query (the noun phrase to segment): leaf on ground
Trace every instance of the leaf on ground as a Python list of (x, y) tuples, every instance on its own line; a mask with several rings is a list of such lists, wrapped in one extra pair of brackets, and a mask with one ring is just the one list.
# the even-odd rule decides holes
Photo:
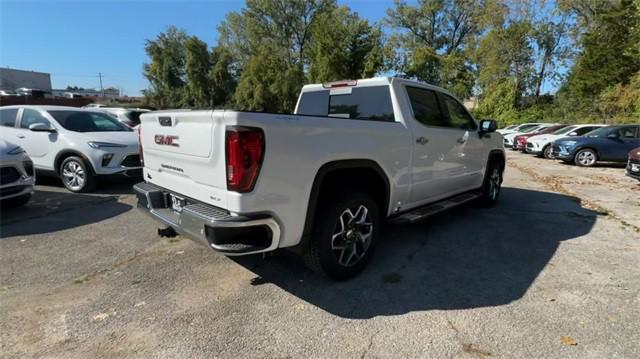
[(568, 346), (574, 346), (578, 344), (577, 341), (570, 336), (562, 336), (561, 339), (561, 343)]

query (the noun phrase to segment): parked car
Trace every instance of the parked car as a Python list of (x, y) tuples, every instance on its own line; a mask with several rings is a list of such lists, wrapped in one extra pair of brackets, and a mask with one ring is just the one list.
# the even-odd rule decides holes
[(540, 124), (533, 126), (517, 132), (513, 132), (508, 134), (503, 135), (503, 141), (504, 147), (509, 148), (513, 147), (514, 140), (516, 136), (531, 133), (535, 133), (553, 125), (554, 124)]
[(513, 126), (509, 126), (506, 128), (495, 131), (505, 136), (504, 135), (520, 132), (523, 132), (531, 128), (541, 125), (543, 123), (526, 123), (522, 124)]
[(0, 116), (1, 136), (6, 139), (10, 138), (26, 150), (32, 159), (37, 170), (53, 172), (58, 175), (67, 189), (74, 192), (86, 192), (91, 190), (95, 184), (97, 176), (116, 175), (137, 176), (141, 174), (141, 167), (136, 133), (112, 117), (102, 112), (71, 107), (53, 106), (7, 106), (0, 108)]
[(0, 96), (4, 97), (17, 96), (19, 95), (16, 93), (17, 92), (5, 90), (0, 90)]
[(134, 108), (126, 108), (104, 107), (100, 107), (99, 110), (110, 114), (123, 123), (129, 127), (134, 128), (140, 124), (140, 115), (146, 112), (150, 111), (146, 109)]
[(140, 207), (162, 223), (227, 255), (240, 255), (273, 251), (279, 248), (291, 247), (300, 252), (311, 268), (336, 279), (346, 279), (354, 276), (364, 268), (380, 235), (380, 227), (385, 219), (398, 223), (412, 222), (462, 203), (475, 200), (486, 206), (493, 206), (498, 199), (505, 162), (501, 135), (494, 133), (497, 124), (491, 120), (476, 121), (453, 95), (441, 88), (410, 80), (387, 77), (303, 86), (294, 115), (227, 111), (167, 111), (146, 113), (141, 116), (141, 147), (143, 151), (145, 182), (135, 185)]
[(606, 126), (601, 124), (585, 124), (583, 125), (574, 125), (565, 127), (551, 133), (536, 135), (527, 139), (526, 148), (526, 152), (550, 159), (553, 158), (551, 143), (560, 138), (566, 137), (581, 136), (598, 128)]
[(35, 180), (35, 175), (33, 163), (24, 150), (18, 145), (0, 139), (0, 201), (2, 205), (17, 206), (24, 205), (29, 201), (34, 190)]
[(628, 158), (627, 169), (627, 175), (640, 181), (640, 147), (638, 147), (629, 152)]
[(633, 148), (640, 146), (640, 125), (619, 125), (603, 127), (590, 132), (581, 137), (567, 137), (559, 139), (553, 142), (553, 156), (566, 162), (572, 162), (579, 166), (589, 167), (595, 165), (598, 161), (617, 162), (627, 162), (628, 154)]
[(107, 107), (107, 105), (103, 104), (93, 103), (83, 106), (82, 108), (90, 109), (94, 109)]
[(513, 142), (512, 149), (519, 151), (526, 152), (526, 143), (528, 139), (533, 136), (544, 134), (549, 134), (564, 128), (569, 125), (559, 124), (561, 125), (554, 125), (544, 128), (528, 133), (515, 136)]

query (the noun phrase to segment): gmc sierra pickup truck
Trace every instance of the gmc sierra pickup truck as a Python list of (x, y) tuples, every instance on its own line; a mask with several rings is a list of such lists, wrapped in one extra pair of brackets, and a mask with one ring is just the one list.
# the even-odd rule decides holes
[(472, 200), (484, 206), (493, 206), (499, 197), (505, 163), (502, 136), (496, 132), (496, 123), (491, 120), (476, 121), (453, 95), (435, 86), (399, 78), (375, 78), (303, 86), (294, 115), (213, 110), (202, 111), (178, 110), (143, 113), (139, 133), (145, 181), (134, 186), (140, 207), (174, 231), (193, 238), (225, 255), (243, 255), (289, 248), (300, 254), (311, 268), (339, 280), (353, 277), (366, 266), (379, 239), (382, 222), (408, 223)]

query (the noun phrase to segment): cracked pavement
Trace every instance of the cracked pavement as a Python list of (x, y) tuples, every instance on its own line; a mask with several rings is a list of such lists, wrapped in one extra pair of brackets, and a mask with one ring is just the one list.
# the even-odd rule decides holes
[(259, 256), (229, 259), (185, 238), (160, 239), (156, 235), (157, 224), (136, 209), (129, 183), (109, 184), (97, 194), (76, 195), (65, 192), (54, 180), (40, 179), (35, 198), (27, 207), (2, 211), (0, 238), (0, 351), (3, 357), (61, 357), (68, 358), (135, 357), (378, 358), (395, 357), (414, 358), (555, 357), (571, 358), (640, 357), (640, 222), (640, 183), (624, 176), (623, 168), (607, 167), (584, 169), (510, 152), (505, 183), (498, 206), (487, 210), (465, 205), (413, 225), (387, 226), (369, 268), (359, 277), (344, 283), (332, 282), (307, 271), (299, 259), (285, 251), (263, 258)]

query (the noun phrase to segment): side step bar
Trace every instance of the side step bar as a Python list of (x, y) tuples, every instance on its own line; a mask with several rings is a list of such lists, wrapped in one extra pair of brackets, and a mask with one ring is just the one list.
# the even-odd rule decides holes
[(434, 203), (429, 204), (412, 210), (406, 213), (390, 218), (389, 222), (396, 224), (403, 224), (416, 222), (433, 215), (478, 198), (482, 195), (481, 191), (476, 191), (472, 192), (469, 192), (462, 194)]

